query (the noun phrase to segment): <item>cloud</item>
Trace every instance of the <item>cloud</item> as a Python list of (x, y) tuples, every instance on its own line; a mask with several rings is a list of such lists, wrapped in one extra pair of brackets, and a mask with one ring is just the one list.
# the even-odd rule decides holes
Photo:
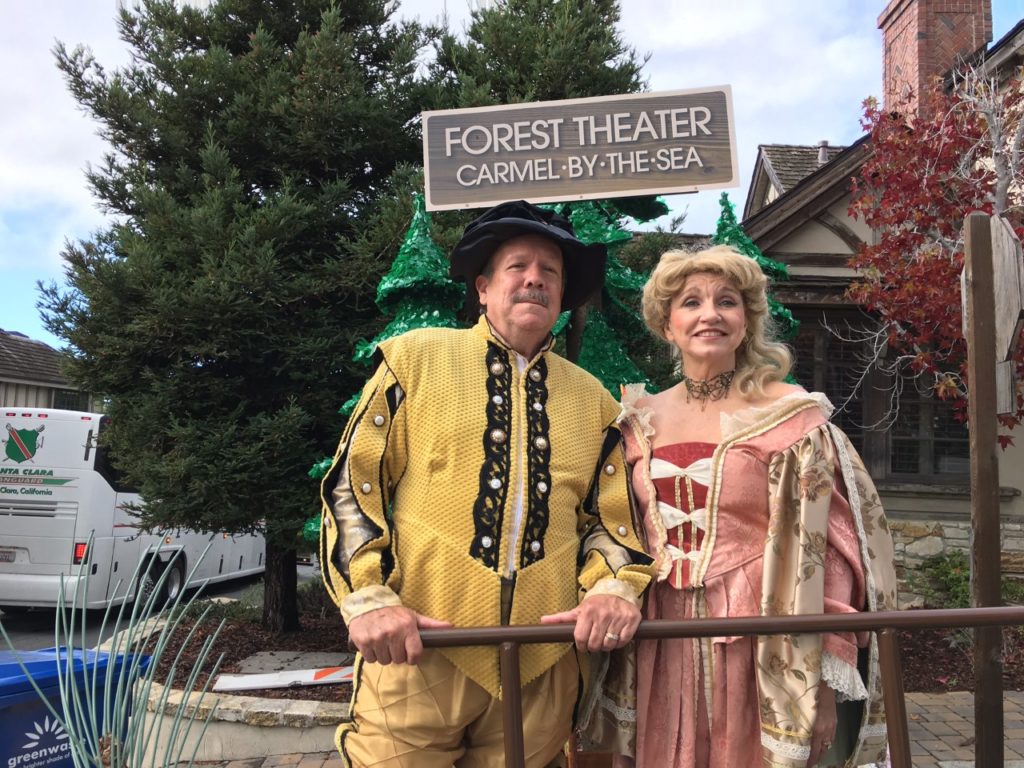
[(0, 211), (53, 209), (52, 225), (71, 224), (85, 227), (83, 234), (102, 220), (85, 186), (84, 171), (88, 164), (100, 162), (105, 147), (96, 134), (97, 124), (82, 113), (69, 91), (51, 53), (57, 39), (65, 41), (71, 49), (84, 40), (108, 68), (128, 61), (126, 49), (117, 37), (115, 22), (116, 4), (113, 0), (89, 0), (79, 3), (61, 3), (59, 12), (55, 12), (52, 4), (17, 3), (6, 8), (5, 22), (0, 31), (0, 68), (11, 75), (0, 80), (0, 102), (9, 106), (0, 125)]
[[(860, 104), (866, 96), (881, 93), (881, 33), (875, 24), (885, 2), (797, 0), (774, 4), (763, 0), (717, 0), (712, 4), (687, 0), (620, 0), (622, 38), (641, 55), (652, 53), (645, 70), (652, 90), (698, 89), (727, 84), (732, 86), (741, 183), (728, 193), (738, 209), (742, 209), (758, 143), (848, 143), (859, 137)], [(0, 277), (5, 289), (30, 294), (35, 279), (60, 276), (59, 254), (66, 238), (86, 238), (105, 220), (85, 186), (84, 168), (101, 162), (105, 146), (96, 135), (97, 125), (78, 108), (57, 68), (51, 51), (57, 39), (72, 47), (85, 42), (108, 72), (129, 62), (127, 48), (118, 38), (116, 20), (118, 0), (53, 0), (44, 3), (6, 2), (0, 33), (0, 67), (8, 75), (0, 81), (0, 101), (5, 107), (0, 127)], [(465, 29), (474, 0), (400, 0), (399, 16), (435, 22), (445, 10), (454, 29)], [(691, 232), (712, 232), (718, 216), (718, 190), (668, 198), (675, 212), (691, 209), (684, 229)], [(1024, 15), (1023, 0), (993, 0), (996, 39)], [(2, 307), (0, 327), (30, 324), (10, 321), (13, 302)]]

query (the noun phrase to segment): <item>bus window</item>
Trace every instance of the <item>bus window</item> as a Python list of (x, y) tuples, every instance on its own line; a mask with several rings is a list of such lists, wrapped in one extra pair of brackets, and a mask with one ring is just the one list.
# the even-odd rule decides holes
[(122, 474), (115, 468), (111, 462), (108, 448), (100, 442), (99, 436), (110, 423), (110, 418), (106, 416), (101, 418), (98, 432), (96, 436), (90, 438), (95, 449), (94, 468), (97, 473), (108, 482), (115, 491), (121, 493), (138, 493), (137, 489), (131, 487), (123, 482)]

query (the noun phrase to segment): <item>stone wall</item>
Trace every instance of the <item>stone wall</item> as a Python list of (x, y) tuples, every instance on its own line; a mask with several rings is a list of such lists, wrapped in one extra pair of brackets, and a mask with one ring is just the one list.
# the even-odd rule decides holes
[[(924, 599), (920, 589), (920, 579), (914, 572), (928, 558), (952, 550), (958, 549), (970, 553), (970, 519), (965, 516), (951, 516), (936, 520), (927, 521), (916, 518), (903, 519), (889, 515), (889, 524), (894, 539), (897, 573), (900, 584), (900, 608), (917, 607), (923, 604)], [(1024, 520), (1015, 516), (1003, 518), (1001, 526), (1002, 569), (1004, 576), (1024, 578)]]

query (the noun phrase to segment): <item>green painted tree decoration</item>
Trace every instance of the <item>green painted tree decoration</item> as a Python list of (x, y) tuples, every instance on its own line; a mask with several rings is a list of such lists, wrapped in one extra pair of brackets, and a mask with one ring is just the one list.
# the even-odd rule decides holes
[[(576, 362), (595, 376), (618, 399), (622, 383), (642, 382), (650, 385), (649, 378), (625, 350), (634, 348), (636, 339), (646, 337), (647, 331), (642, 319), (636, 309), (646, 278), (625, 267), (616, 257), (618, 250), (632, 238), (632, 234), (621, 226), (622, 214), (612, 202), (592, 201), (562, 206), (561, 212), (569, 217), (578, 238), (587, 243), (604, 243), (609, 250), (600, 305), (588, 307), (579, 358)], [(656, 216), (665, 205), (648, 205), (648, 210)], [(556, 326), (555, 332), (559, 333), (564, 327)]]
[[(740, 252), (756, 260), (769, 281), (769, 287), (773, 282), (788, 279), (788, 270), (785, 265), (763, 255), (757, 246), (743, 230), (736, 218), (734, 207), (724, 191), (720, 198), (721, 213), (712, 242), (716, 245), (730, 245)], [(769, 310), (779, 340), (788, 340), (795, 337), (799, 328), (799, 322), (793, 316), (790, 310), (776, 300), (769, 291), (768, 298)]]
[(578, 364), (599, 379), (617, 400), (620, 395), (622, 384), (642, 382), (649, 385), (649, 378), (633, 362), (623, 349), (616, 332), (608, 322), (602, 311), (591, 307), (587, 314)]
[(464, 300), (465, 286), (448, 278), (449, 266), (448, 259), (431, 237), (429, 215), (426, 211), (423, 194), (415, 193), (413, 197), (413, 217), (398, 253), (388, 273), (379, 282), (375, 302), (384, 313), (394, 315), (391, 321), (372, 341), (358, 341), (353, 359), (358, 362), (369, 364), (379, 343), (413, 329), (431, 327), (458, 327), (456, 312)]

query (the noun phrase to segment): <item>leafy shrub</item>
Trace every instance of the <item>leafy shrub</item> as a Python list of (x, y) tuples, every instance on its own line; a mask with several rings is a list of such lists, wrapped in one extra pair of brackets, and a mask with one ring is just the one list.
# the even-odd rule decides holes
[[(915, 579), (914, 587), (925, 596), (927, 602), (935, 607), (950, 608), (965, 608), (971, 605), (970, 559), (968, 554), (962, 550), (949, 550), (943, 553), (930, 557), (922, 563), (919, 572), (924, 578)], [(1001, 581), (1001, 598), (1003, 603), (1024, 603), (1024, 582), (1015, 578), (1004, 576)]]

